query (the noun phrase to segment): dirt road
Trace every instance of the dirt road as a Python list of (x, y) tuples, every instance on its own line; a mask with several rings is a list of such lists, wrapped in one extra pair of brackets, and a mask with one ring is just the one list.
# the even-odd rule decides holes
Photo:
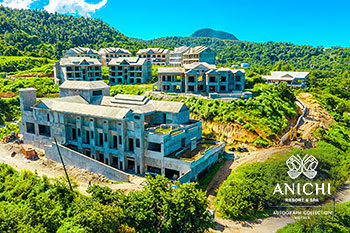
[[(293, 142), (288, 145), (274, 146), (270, 148), (241, 154), (241, 157), (235, 160), (236, 161), (229, 160), (224, 164), (209, 184), (206, 190), (212, 207), (214, 210), (213, 202), (215, 198), (216, 191), (232, 171), (243, 164), (246, 164), (256, 162), (263, 162), (271, 156), (275, 154), (288, 152), (291, 148), (299, 148), (303, 145), (297, 142)], [(307, 111), (302, 124), (298, 129), (301, 133), (304, 141), (309, 141), (313, 147), (317, 140), (313, 134), (317, 128), (323, 128), (327, 129), (334, 121), (332, 116), (327, 112), (322, 107), (317, 101), (313, 99), (312, 95), (308, 93), (302, 93), (297, 97), (306, 105)], [(248, 221), (240, 222), (216, 218), (217, 230), (211, 231), (216, 233), (221, 232), (248, 232), (252, 233), (259, 232), (274, 232), (283, 227), (289, 223), (294, 222), (294, 219), (287, 217), (270, 217), (263, 219), (259, 219), (249, 222)], [(350, 191), (347, 185), (343, 190), (336, 195), (337, 202), (344, 202), (350, 200)]]
[[(22, 153), (21, 153), (19, 145), (15, 144), (0, 144), (0, 163), (5, 163), (10, 165), (16, 169), (20, 171), (26, 169), (30, 170), (34, 172), (36, 171), (40, 176), (45, 175), (50, 178), (56, 178), (61, 176), (65, 176), (63, 168), (61, 164), (54, 161), (46, 158), (40, 155), (41, 153), (39, 152), (39, 157), (40, 159), (33, 161), (25, 159)], [(116, 183), (111, 181), (102, 175), (91, 172), (87, 170), (81, 169), (71, 166), (67, 166), (67, 171), (70, 177), (75, 182), (79, 185), (78, 190), (83, 193), (87, 195), (86, 190), (90, 180), (92, 184), (97, 184), (103, 186), (108, 186), (114, 190), (120, 189), (128, 192), (142, 189), (142, 183), (144, 182), (144, 178), (140, 177), (134, 177), (131, 182)], [(13, 151), (17, 154), (11, 158), (11, 154)]]

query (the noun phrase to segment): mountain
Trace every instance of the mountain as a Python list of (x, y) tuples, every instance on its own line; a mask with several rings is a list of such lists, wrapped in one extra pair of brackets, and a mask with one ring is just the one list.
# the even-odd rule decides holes
[(226, 32), (214, 30), (209, 28), (204, 28), (206, 29), (202, 29), (195, 31), (192, 35), (191, 33), (191, 37), (203, 37), (216, 38), (226, 40), (239, 40), (234, 35)]

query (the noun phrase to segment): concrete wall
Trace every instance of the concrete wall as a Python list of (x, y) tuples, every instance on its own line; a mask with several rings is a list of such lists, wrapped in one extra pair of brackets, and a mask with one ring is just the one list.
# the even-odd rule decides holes
[(210, 167), (219, 160), (219, 154), (224, 152), (225, 148), (225, 143), (221, 143), (220, 145), (216, 147), (212, 147), (206, 151), (205, 152), (203, 156), (197, 160), (191, 163), (191, 170), (184, 174), (180, 174), (183, 175), (178, 179), (180, 183), (184, 183), (191, 182), (191, 180), (197, 180), (197, 178), (198, 174), (202, 172), (206, 169)]
[[(101, 174), (112, 180), (125, 182), (129, 182), (129, 174), (114, 168), (95, 160), (75, 151), (61, 145), (59, 146), (65, 165), (69, 165), (88, 170), (97, 173)], [(55, 161), (61, 163), (61, 162), (55, 143), (49, 146), (45, 146), (45, 155), (47, 158)]]

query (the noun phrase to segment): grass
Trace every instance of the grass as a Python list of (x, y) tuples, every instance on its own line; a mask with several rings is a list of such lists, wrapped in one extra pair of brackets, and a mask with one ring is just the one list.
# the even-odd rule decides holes
[(168, 133), (173, 130), (171, 127), (161, 128), (163, 127), (158, 127), (155, 132), (155, 133), (164, 134)]
[(215, 175), (219, 170), (225, 163), (227, 160), (227, 158), (223, 158), (220, 162), (217, 163), (209, 169), (209, 171), (199, 180), (198, 184), (198, 188), (205, 190)]

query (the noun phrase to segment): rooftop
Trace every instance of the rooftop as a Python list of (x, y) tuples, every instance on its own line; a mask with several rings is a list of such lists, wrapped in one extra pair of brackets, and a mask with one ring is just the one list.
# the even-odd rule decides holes
[(120, 57), (118, 58), (113, 58), (108, 64), (108, 66), (113, 65), (119, 65), (123, 63), (125, 63), (131, 65), (140, 65), (140, 66), (144, 64), (147, 60), (146, 58), (132, 57)]
[(95, 50), (90, 48), (82, 47), (74, 47), (76, 48), (71, 48), (67, 51), (65, 52), (68, 54), (83, 54), (90, 55), (88, 54), (94, 55), (98, 55), (98, 52)]
[(216, 66), (211, 64), (209, 64), (205, 62), (194, 62), (196, 63), (188, 64), (184, 64), (184, 68), (187, 70), (192, 69), (206, 69), (210, 70), (212, 69), (216, 69)]
[(158, 73), (184, 73), (185, 71), (185, 69), (183, 68), (158, 68)]
[(96, 89), (109, 88), (109, 87), (105, 82), (101, 81), (72, 81), (68, 80), (58, 87), (61, 89), (66, 89), (83, 90)]
[[(142, 114), (143, 113), (147, 113), (156, 111), (160, 111), (177, 113), (183, 110), (188, 108), (185, 104), (180, 102), (158, 101), (149, 100), (146, 96), (141, 96), (127, 95), (119, 94), (114, 97), (104, 96), (102, 100), (101, 105), (113, 107), (124, 108), (130, 108), (133, 112)], [(133, 99), (129, 98), (132, 97)]]
[(190, 48), (189, 51), (188, 51), (184, 54), (198, 54), (208, 49), (208, 47), (204, 46), (195, 46), (197, 47)]
[(173, 52), (174, 53), (183, 53), (190, 49), (190, 48), (186, 46), (182, 46), (180, 47), (176, 47)]
[(132, 53), (128, 50), (123, 48), (111, 47), (107, 47), (109, 48), (102, 48), (97, 52), (100, 54), (106, 53), (107, 54), (130, 54)]
[(85, 57), (68, 57), (64, 58), (61, 58), (59, 62), (61, 66), (74, 65), (93, 65), (100, 66), (102, 65), (100, 61), (99, 60), (95, 58)]
[(309, 73), (310, 72), (303, 72), (285, 71), (271, 71), (271, 75), (269, 76), (261, 76), (266, 80), (275, 80), (288, 81), (292, 81), (295, 79), (306, 79)]
[(73, 114), (77, 114), (87, 116), (101, 117), (115, 119), (123, 119), (131, 109), (110, 107), (104, 106), (81, 103), (66, 101), (62, 101), (63, 98), (59, 98), (55, 99), (45, 99), (38, 102), (33, 108), (48, 108), (53, 111), (68, 113)]
[(138, 56), (140, 54), (165, 54), (169, 52), (169, 50), (168, 49), (158, 48), (149, 48), (145, 49), (141, 49), (137, 52)]

